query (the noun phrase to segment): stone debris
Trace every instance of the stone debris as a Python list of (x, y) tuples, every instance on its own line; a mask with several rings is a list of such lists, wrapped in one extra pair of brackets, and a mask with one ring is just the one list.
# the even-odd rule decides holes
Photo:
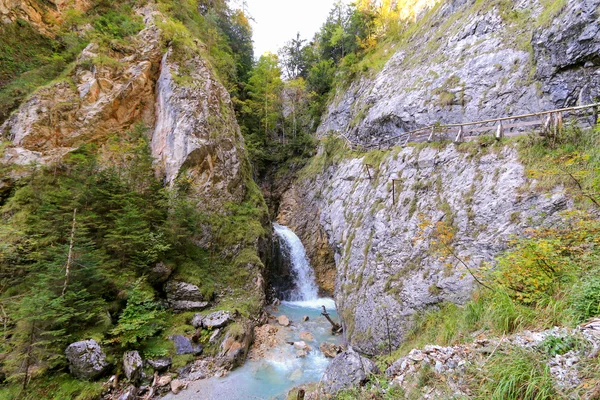
[(118, 400), (136, 400), (137, 398), (138, 390), (135, 386), (131, 385), (126, 388), (124, 392), (119, 395)]
[(171, 391), (175, 394), (177, 394), (183, 390), (187, 388), (187, 384), (182, 381), (178, 379), (175, 379), (170, 382)]
[(288, 317), (284, 315), (280, 315), (282, 316), (277, 317), (277, 321), (279, 325), (286, 327), (290, 325), (290, 321)]
[(161, 376), (157, 381), (157, 386), (162, 387), (166, 386), (170, 384), (172, 380), (171, 376), (167, 375), (163, 376)]
[(301, 350), (309, 352), (312, 350), (310, 346), (306, 344), (307, 343), (303, 341), (299, 341), (297, 342), (293, 342), (293, 346), (298, 350)]
[(283, 330), (276, 326), (271, 324), (267, 324), (254, 328), (254, 342), (249, 354), (249, 359), (259, 359), (263, 358), (266, 352), (275, 347), (282, 344), (284, 341), (284, 337)]
[(169, 357), (162, 357), (164, 358), (153, 359), (147, 360), (147, 362), (155, 371), (160, 372), (165, 371), (170, 367), (172, 363), (172, 359)]
[(445, 347), (433, 345), (426, 346), (422, 349), (413, 349), (405, 356), (394, 362), (384, 373), (396, 384), (403, 386), (407, 384), (407, 378), (413, 377), (425, 365), (429, 365), (438, 374), (443, 376), (450, 389), (462, 396), (470, 395), (464, 392), (463, 379), (466, 367), (470, 365), (483, 365), (493, 353), (515, 347), (539, 351), (543, 349), (542, 343), (549, 337), (563, 338), (572, 337), (580, 338), (586, 345), (581, 348), (572, 349), (561, 355), (548, 356), (547, 361), (551, 374), (557, 386), (567, 393), (578, 387), (582, 382), (578, 369), (578, 363), (584, 358), (594, 353), (595, 349), (600, 348), (600, 321), (597, 323), (587, 324), (577, 329), (561, 328), (557, 327), (539, 332), (526, 331), (507, 337), (490, 339), (484, 338), (479, 338), (468, 344)]
[(312, 334), (308, 332), (301, 332), (300, 335), (300, 339), (303, 341), (310, 342), (314, 341), (314, 338)]
[(338, 354), (342, 352), (342, 350), (341, 346), (339, 346), (333, 343), (327, 342), (322, 342), (319, 348), (322, 353), (328, 358), (333, 358), (337, 356)]
[(306, 322), (309, 321), (310, 317), (309, 319), (309, 316), (303, 316), (302, 318), (302, 322)]
[(307, 356), (308, 354), (309, 353), (305, 350), (297, 350), (296, 353), (296, 357), (299, 358), (303, 358)]

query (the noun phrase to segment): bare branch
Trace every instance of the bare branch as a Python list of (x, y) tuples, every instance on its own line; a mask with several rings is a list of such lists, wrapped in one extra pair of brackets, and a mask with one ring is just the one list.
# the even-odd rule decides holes
[(73, 214), (72, 228), (71, 232), (69, 249), (68, 256), (66, 264), (65, 273), (65, 279), (62, 292), (62, 296), (64, 296), (66, 292), (69, 280), (70, 269), (72, 262), (74, 238), (75, 234), (76, 222), (76, 217), (77, 209), (74, 209)]

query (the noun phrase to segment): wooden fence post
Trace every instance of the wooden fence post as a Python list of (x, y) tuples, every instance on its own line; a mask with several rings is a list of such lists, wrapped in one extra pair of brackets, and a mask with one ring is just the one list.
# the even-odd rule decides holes
[(368, 164), (365, 164), (365, 168), (367, 172), (368, 176), (368, 179), (371, 180), (372, 180), (371, 171), (370, 173), (370, 168), (372, 168), (372, 165)]
[(464, 131), (463, 130), (463, 126), (461, 126), (460, 125), (459, 130), (455, 138), (454, 142), (457, 143), (457, 144), (462, 142), (463, 140)]
[(503, 126), (502, 121), (500, 121), (498, 126), (496, 132), (495, 138), (498, 140), (502, 139), (504, 136), (504, 130)]

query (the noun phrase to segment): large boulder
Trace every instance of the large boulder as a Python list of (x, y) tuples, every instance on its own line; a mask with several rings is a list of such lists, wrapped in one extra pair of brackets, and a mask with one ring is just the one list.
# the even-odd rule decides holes
[(209, 329), (215, 329), (220, 328), (224, 326), (231, 320), (231, 316), (229, 312), (225, 311), (218, 311), (210, 314), (206, 316), (202, 319), (202, 327)]
[(350, 349), (339, 354), (331, 361), (324, 374), (322, 380), (322, 389), (328, 394), (333, 394), (343, 389), (363, 384), (367, 381), (370, 374), (375, 373), (379, 373), (379, 369), (374, 362), (362, 356), (353, 350)]
[(153, 359), (147, 360), (147, 362), (155, 371), (160, 372), (166, 371), (172, 364), (172, 359), (169, 357), (162, 357), (164, 358)]
[(197, 286), (186, 282), (176, 281), (171, 281), (166, 284), (165, 288), (168, 304), (175, 312), (194, 311), (198, 311), (206, 308), (209, 303), (205, 299), (200, 290)]
[(180, 335), (175, 335), (168, 338), (175, 344), (176, 354), (180, 355), (183, 354), (191, 354), (198, 355), (202, 354), (203, 350), (202, 346), (197, 344), (193, 344), (190, 340), (184, 336)]
[(141, 357), (138, 351), (129, 351), (124, 353), (123, 358), (123, 366), (124, 372), (126, 376), (131, 382), (135, 382), (139, 381), (142, 377), (143, 373), (143, 362)]
[(71, 374), (79, 378), (90, 380), (98, 377), (105, 373), (109, 366), (108, 362), (106, 360), (106, 356), (99, 345), (95, 340), (92, 339), (88, 340), (76, 342), (68, 346), (65, 352), (69, 365)]

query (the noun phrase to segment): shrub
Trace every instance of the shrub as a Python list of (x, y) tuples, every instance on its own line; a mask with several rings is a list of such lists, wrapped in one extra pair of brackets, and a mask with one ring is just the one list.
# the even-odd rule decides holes
[(600, 278), (595, 276), (591, 276), (579, 284), (574, 287), (572, 298), (572, 311), (574, 315), (574, 320), (579, 323), (583, 322), (593, 317), (600, 315)]
[(93, 23), (94, 28), (100, 33), (108, 38), (121, 39), (137, 34), (144, 26), (141, 16), (129, 15), (129, 13), (116, 11), (108, 11), (107, 13), (98, 17)]
[(542, 343), (540, 343), (539, 348), (544, 352), (551, 356), (562, 355), (575, 348), (578, 344), (577, 339), (572, 336), (566, 336), (564, 337), (551, 335), (546, 337)]
[(134, 284), (129, 295), (126, 306), (119, 318), (118, 325), (110, 332), (116, 336), (115, 340), (125, 347), (132, 345), (136, 345), (153, 336), (164, 328), (165, 324), (165, 312), (159, 308), (159, 304), (154, 301), (154, 295), (152, 291), (146, 290), (143, 286), (143, 278), (139, 278)]

